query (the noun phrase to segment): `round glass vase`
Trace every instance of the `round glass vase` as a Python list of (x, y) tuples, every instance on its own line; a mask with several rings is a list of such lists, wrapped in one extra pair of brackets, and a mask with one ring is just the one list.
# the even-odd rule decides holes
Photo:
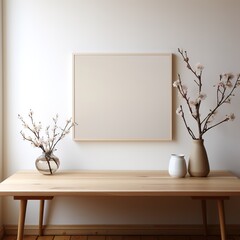
[(58, 157), (57, 157), (52, 153), (47, 153), (43, 152), (42, 155), (41, 155), (36, 159), (35, 164), (36, 167), (39, 172), (45, 175), (51, 175), (55, 173), (58, 169), (60, 165), (60, 162)]

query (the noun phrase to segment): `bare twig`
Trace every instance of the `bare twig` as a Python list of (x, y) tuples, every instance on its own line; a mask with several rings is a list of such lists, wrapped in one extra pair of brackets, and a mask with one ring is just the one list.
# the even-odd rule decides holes
[(179, 49), (178, 50), (183, 60), (186, 64), (186, 66), (194, 76), (194, 83), (196, 84), (197, 88), (198, 95), (196, 99), (191, 99), (188, 95), (187, 87), (183, 83), (180, 74), (178, 74), (178, 80), (173, 83), (173, 86), (177, 88), (180, 94), (184, 100), (192, 118), (196, 121), (198, 134), (194, 134), (188, 123), (184, 113), (183, 105), (180, 105), (180, 110), (179, 112), (182, 117), (184, 124), (188, 131), (188, 132), (193, 139), (202, 139), (204, 134), (211, 129), (229, 120), (233, 120), (235, 118), (234, 114), (227, 115), (224, 119), (219, 121), (215, 123), (212, 122), (215, 114), (217, 113), (217, 111), (223, 104), (231, 102), (231, 97), (233, 97), (235, 89), (240, 85), (240, 75), (237, 75), (235, 81), (233, 81), (234, 77), (231, 73), (220, 75), (219, 82), (216, 87), (216, 106), (210, 110), (206, 116), (201, 116), (201, 105), (203, 100), (205, 100), (206, 96), (202, 91), (202, 78), (203, 66), (198, 63), (194, 69), (190, 63), (187, 52)]

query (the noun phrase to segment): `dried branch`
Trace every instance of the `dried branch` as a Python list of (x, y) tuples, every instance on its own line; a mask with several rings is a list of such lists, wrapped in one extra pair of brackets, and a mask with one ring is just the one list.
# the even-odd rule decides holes
[(31, 109), (28, 115), (28, 116), (30, 120), (30, 124), (27, 123), (19, 113), (18, 117), (21, 121), (28, 134), (31, 134), (28, 136), (22, 131), (19, 133), (22, 135), (23, 139), (28, 141), (35, 147), (36, 147), (40, 148), (43, 152), (48, 154), (50, 156), (53, 151), (56, 150), (56, 146), (60, 140), (64, 138), (69, 132), (70, 134), (70, 129), (77, 123), (73, 123), (71, 119), (67, 120), (65, 126), (62, 128), (57, 125), (58, 121), (58, 115), (56, 115), (53, 119), (53, 126), (50, 134), (50, 126), (47, 126), (45, 132), (45, 136), (41, 134), (42, 126), (40, 121), (38, 125), (34, 122), (33, 116), (33, 112)]
[(184, 124), (188, 131), (188, 132), (193, 139), (202, 139), (203, 135), (208, 131), (213, 128), (229, 120), (234, 120), (235, 117), (234, 114), (227, 115), (224, 119), (218, 122), (214, 123), (213, 121), (218, 109), (225, 103), (231, 103), (231, 97), (233, 97), (235, 89), (240, 85), (240, 76), (239, 74), (233, 82), (234, 75), (230, 73), (220, 75), (219, 82), (216, 87), (216, 106), (212, 109), (209, 112), (206, 116), (201, 116), (201, 106), (202, 102), (206, 99), (207, 95), (202, 92), (202, 74), (204, 67), (200, 63), (196, 64), (195, 69), (190, 63), (189, 58), (187, 52), (179, 49), (178, 50), (183, 60), (186, 64), (186, 66), (194, 76), (194, 83), (196, 84), (197, 88), (198, 95), (195, 99), (191, 99), (188, 95), (188, 88), (183, 84), (180, 73), (178, 76), (178, 80), (174, 81), (173, 86), (177, 88), (185, 103), (188, 110), (189, 110), (190, 114), (196, 122), (197, 126), (197, 134), (194, 134), (193, 130), (190, 128), (186, 118), (185, 117), (184, 110), (182, 105), (177, 109), (177, 113), (182, 117)]

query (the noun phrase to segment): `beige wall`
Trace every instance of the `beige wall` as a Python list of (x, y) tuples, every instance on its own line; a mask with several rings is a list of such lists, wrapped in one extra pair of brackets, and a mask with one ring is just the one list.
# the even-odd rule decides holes
[[(2, 179), (3, 164), (2, 160), (3, 154), (3, 147), (2, 149), (3, 141), (3, 130), (2, 126), (3, 122), (2, 123), (3, 117), (3, 81), (2, 63), (2, 1), (0, 1), (0, 179)], [(2, 224), (2, 201), (0, 198), (0, 227)]]
[[(211, 89), (221, 72), (240, 72), (239, 58), (240, 54), (240, 24), (240, 1), (236, 0), (73, 0), (4, 0), (4, 124), (4, 178), (21, 169), (35, 169), (34, 161), (41, 152), (23, 141), (19, 133), (21, 126), (17, 118), (18, 112), (26, 116), (30, 107), (44, 123), (48, 124), (54, 114), (59, 112), (60, 118), (65, 119), (72, 115), (72, 53), (77, 52), (157, 52), (174, 54), (173, 77), (177, 79), (177, 71), (185, 76), (186, 70), (177, 52), (178, 47), (188, 50), (193, 63), (201, 62), (205, 67), (203, 77), (208, 103), (203, 109), (207, 111), (215, 101)], [(188, 224), (201, 223), (201, 213), (199, 204), (187, 198), (164, 199), (148, 198), (141, 199), (133, 198), (56, 198), (50, 209), (48, 223), (53, 224), (101, 224), (116, 223), (148, 224), (173, 223)], [(61, 170), (69, 169), (167, 169), (170, 153), (185, 153), (187, 160), (191, 147), (191, 140), (187, 133), (181, 120), (175, 116), (175, 110), (179, 103), (176, 92), (173, 91), (173, 124), (174, 140), (169, 142), (147, 143), (106, 143), (81, 143), (72, 141), (70, 136), (60, 143), (56, 154), (61, 160)], [(205, 137), (211, 168), (230, 170), (240, 175), (240, 140), (240, 95), (239, 93), (226, 110), (236, 113), (237, 120), (213, 130)], [(4, 201), (3, 224), (16, 224), (18, 205), (11, 198)], [(240, 223), (239, 212), (239, 199), (232, 199), (226, 203), (227, 223)], [(37, 224), (38, 210), (34, 202), (28, 206), (27, 224)], [(214, 223), (218, 221), (214, 214), (215, 208), (209, 210), (209, 222)]]

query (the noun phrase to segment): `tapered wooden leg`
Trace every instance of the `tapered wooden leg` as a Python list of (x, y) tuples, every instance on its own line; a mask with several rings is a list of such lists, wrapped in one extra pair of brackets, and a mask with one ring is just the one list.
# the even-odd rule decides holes
[(217, 201), (218, 209), (219, 218), (220, 226), (221, 236), (221, 240), (226, 240), (225, 222), (224, 206), (224, 201), (222, 199), (218, 199)]
[(226, 240), (225, 224), (224, 207), (224, 200), (228, 200), (230, 198), (226, 196), (217, 197), (219, 196), (206, 197), (202, 196), (198, 196), (196, 197), (192, 197), (192, 199), (196, 199), (199, 200), (199, 198), (202, 202), (202, 215), (204, 228), (205, 232), (205, 237), (207, 233), (207, 215), (206, 200), (217, 200), (218, 210), (220, 226), (221, 234), (221, 238), (222, 240)]
[(19, 216), (18, 229), (18, 233), (17, 240), (22, 240), (23, 238), (24, 229), (24, 225), (26, 213), (27, 201), (30, 200), (40, 200), (40, 204), (39, 219), (39, 235), (41, 236), (43, 232), (43, 224), (44, 206), (44, 200), (52, 200), (53, 198), (53, 196), (14, 196), (14, 200), (20, 200)]
[(207, 230), (207, 210), (206, 201), (204, 198), (202, 201), (201, 199), (202, 211), (202, 216), (204, 231), (204, 235), (206, 236), (208, 235)]
[(24, 231), (24, 227), (26, 212), (27, 203), (27, 199), (20, 199), (19, 217), (18, 225), (18, 229), (17, 240), (21, 240), (23, 239)]
[(44, 205), (45, 201), (46, 200), (42, 199), (40, 201), (39, 217), (39, 236), (42, 236), (43, 234), (43, 221), (44, 209)]

